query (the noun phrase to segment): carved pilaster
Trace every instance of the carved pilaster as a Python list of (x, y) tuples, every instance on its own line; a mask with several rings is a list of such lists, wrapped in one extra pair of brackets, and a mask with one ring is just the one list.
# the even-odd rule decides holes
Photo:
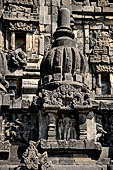
[(83, 114), (79, 114), (79, 124), (80, 136), (80, 140), (83, 140), (87, 138), (87, 130), (86, 119), (86, 115)]
[(113, 73), (110, 73), (110, 81), (111, 91), (111, 95), (113, 95)]
[(97, 83), (96, 90), (96, 94), (101, 95), (101, 74), (99, 73), (97, 77)]
[(89, 112), (88, 116), (87, 117), (87, 140), (90, 141), (95, 139), (96, 135), (96, 124), (95, 117), (93, 112)]
[(2, 30), (2, 23), (0, 23), (0, 49), (3, 49), (4, 45), (3, 42), (4, 42)]
[(49, 111), (48, 114), (48, 140), (56, 140), (56, 121), (55, 112), (53, 111), (54, 112)]
[(32, 48), (32, 35), (30, 33), (26, 33), (26, 53), (29, 54), (27, 53), (31, 52)]
[(15, 50), (15, 32), (11, 32), (11, 49), (14, 50)]
[(7, 51), (9, 48), (9, 38), (8, 31), (8, 27), (6, 27), (6, 31), (5, 36), (6, 36), (5, 47)]

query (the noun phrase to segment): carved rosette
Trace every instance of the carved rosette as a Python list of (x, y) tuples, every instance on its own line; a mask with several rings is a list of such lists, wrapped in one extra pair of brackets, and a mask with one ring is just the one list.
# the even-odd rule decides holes
[(88, 92), (83, 92), (81, 88), (78, 88), (78, 89), (74, 87), (73, 86), (68, 84), (63, 84), (65, 85), (62, 85), (56, 89), (52, 91), (46, 90), (44, 88), (43, 92), (42, 90), (43, 102), (44, 100), (43, 105), (45, 107), (58, 105), (56, 106), (69, 109), (79, 106), (90, 107), (92, 106), (90, 97), (90, 93)]

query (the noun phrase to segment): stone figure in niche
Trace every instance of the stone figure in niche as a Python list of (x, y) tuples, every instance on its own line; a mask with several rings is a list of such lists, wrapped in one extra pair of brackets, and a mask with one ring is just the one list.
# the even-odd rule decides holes
[(65, 140), (69, 140), (70, 138), (70, 130), (71, 126), (70, 128), (70, 122), (71, 122), (69, 117), (65, 117), (63, 120), (63, 124), (64, 132), (64, 138)]
[(96, 130), (96, 136), (95, 140), (98, 141), (99, 141), (99, 140), (104, 134), (108, 134), (107, 133), (104, 129), (103, 130), (102, 119), (101, 115), (98, 115), (97, 117)]
[(58, 130), (59, 138), (61, 141), (63, 134), (63, 119), (61, 117), (58, 122)]
[(75, 139), (77, 138), (76, 128), (75, 130), (76, 124), (76, 120), (75, 120), (73, 115), (71, 115), (71, 118), (66, 116), (65, 118), (63, 113), (62, 115), (58, 122), (58, 137), (60, 140), (64, 140)]
[(1, 49), (0, 52), (0, 92), (2, 93), (6, 93), (7, 91), (8, 86), (9, 88), (9, 83), (5, 80), (5, 76), (8, 70), (7, 66), (7, 62), (6, 55)]
[(72, 139), (76, 139), (77, 138), (77, 134), (75, 129), (76, 123), (76, 122), (73, 115), (71, 115), (70, 126), (70, 138)]

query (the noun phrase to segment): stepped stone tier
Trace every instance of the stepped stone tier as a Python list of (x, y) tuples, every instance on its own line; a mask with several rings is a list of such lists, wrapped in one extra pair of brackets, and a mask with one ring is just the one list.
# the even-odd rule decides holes
[(18, 0), (0, 0), (0, 170), (91, 170), (113, 170), (113, 4), (112, 0)]

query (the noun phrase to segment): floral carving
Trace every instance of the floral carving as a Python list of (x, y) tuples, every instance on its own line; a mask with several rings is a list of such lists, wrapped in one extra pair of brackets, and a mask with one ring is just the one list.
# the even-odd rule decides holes
[(32, 169), (31, 168), (35, 170), (39, 169), (38, 168), (39, 162), (40, 153), (38, 153), (38, 151), (36, 147), (37, 147), (38, 143), (31, 141), (29, 142), (29, 146), (27, 150), (26, 149), (26, 153), (25, 151), (23, 155), (24, 161), (28, 169)]
[(90, 96), (90, 94), (88, 93), (82, 92), (80, 88), (75, 88), (72, 86), (68, 84), (63, 84), (65, 85), (62, 85), (55, 90), (54, 89), (51, 93), (51, 91), (45, 90), (42, 91), (44, 103), (45, 106), (50, 105), (57, 105), (61, 107), (70, 108), (82, 105), (87, 106), (87, 105), (91, 105)]
[(13, 30), (17, 30), (22, 31), (20, 30), (25, 31), (32, 31), (32, 24), (27, 25), (29, 24), (21, 22), (20, 22), (16, 23), (10, 23), (10, 25), (9, 29), (15, 31)]
[(39, 140), (38, 142), (30, 141), (29, 144), (29, 146), (26, 151), (23, 155), (24, 161), (27, 168), (30, 169), (37, 170), (39, 165), (40, 165), (42, 170), (53, 170), (54, 168), (51, 161), (49, 161), (48, 157), (47, 152), (45, 152), (41, 154), (39, 153), (37, 148), (39, 143)]

